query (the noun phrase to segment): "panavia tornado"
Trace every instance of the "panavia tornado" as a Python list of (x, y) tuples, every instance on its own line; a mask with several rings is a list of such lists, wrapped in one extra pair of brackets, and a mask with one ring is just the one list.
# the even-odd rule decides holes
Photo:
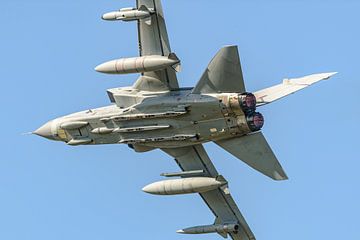
[(230, 193), (226, 179), (218, 173), (206, 152), (202, 144), (208, 142), (214, 142), (225, 150), (244, 162), (254, 169), (275, 180), (284, 180), (288, 178), (261, 131), (264, 123), (264, 117), (257, 109), (322, 80), (330, 78), (336, 73), (321, 73), (293, 79), (286, 79), (280, 84), (251, 93), (247, 91), (244, 83), (237, 46), (223, 46), (211, 61), (194, 88), (181, 88), (178, 83), (176, 72), (180, 70), (180, 59), (171, 51), (160, 0), (137, 0), (135, 8), (125, 8), (102, 15), (104, 20), (117, 21), (137, 21), (140, 56), (109, 61), (96, 67), (96, 71), (109, 74), (122, 74), (139, 73), (140, 75), (133, 86), (109, 89), (107, 93), (112, 104), (108, 106), (79, 112), (55, 119), (42, 126), (33, 133), (51, 140), (61, 141), (69, 145), (126, 144), (136, 152), (146, 152), (159, 148), (174, 159), (182, 171), (173, 173), (164, 173), (160, 175), (171, 179), (153, 183), (144, 187), (143, 191), (151, 194), (168, 195), (198, 193), (215, 215), (214, 224), (184, 228), (177, 233), (192, 234), (217, 233), (224, 237), (230, 237), (235, 240), (249, 240), (255, 237), (238, 208)]

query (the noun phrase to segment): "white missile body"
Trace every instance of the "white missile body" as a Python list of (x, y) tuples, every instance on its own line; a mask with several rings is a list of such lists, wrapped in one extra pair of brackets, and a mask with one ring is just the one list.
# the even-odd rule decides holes
[(95, 69), (95, 70), (102, 73), (113, 74), (120, 74), (139, 73), (162, 70), (170, 66), (172, 66), (175, 70), (179, 71), (179, 65), (180, 61), (174, 53), (173, 53), (168, 56), (153, 55), (138, 57), (130, 58), (126, 58), (109, 61), (99, 65)]
[(66, 122), (61, 124), (60, 127), (63, 129), (68, 130), (72, 130), (81, 128), (89, 124), (87, 123), (89, 122), (81, 121), (75, 121), (71, 122)]
[(68, 142), (67, 143), (68, 145), (73, 146), (83, 145), (88, 144), (92, 142), (92, 139), (86, 138), (82, 138), (84, 139), (72, 139)]
[(115, 11), (104, 14), (102, 17), (103, 20), (112, 21), (120, 20), (123, 21), (132, 21), (144, 19), (148, 20), (147, 24), (151, 25), (151, 16), (154, 12), (155, 11), (144, 6), (141, 6), (139, 9), (135, 8), (123, 8), (118, 11)]
[(176, 233), (187, 234), (201, 234), (214, 233), (218, 233), (222, 236), (226, 238), (228, 233), (236, 233), (239, 229), (239, 225), (237, 224), (215, 224), (213, 225), (209, 225), (192, 227), (176, 231), (178, 232)]
[(218, 188), (227, 183), (221, 180), (217, 180), (216, 178), (204, 177), (190, 177), (192, 178), (187, 178), (168, 180), (161, 181), (150, 184), (144, 187), (142, 190), (147, 193), (158, 195), (172, 195), (181, 194), (196, 193), (200, 193), (210, 191)]
[(96, 128), (92, 130), (91, 129), (91, 133), (98, 134), (106, 134), (110, 133), (114, 131), (115, 130), (110, 128), (104, 127), (99, 127), (101, 128)]

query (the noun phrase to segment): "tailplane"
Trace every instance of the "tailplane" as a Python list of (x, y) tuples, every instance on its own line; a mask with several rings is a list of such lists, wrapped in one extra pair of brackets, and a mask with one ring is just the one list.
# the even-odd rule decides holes
[(285, 172), (270, 147), (265, 138), (261, 132), (257, 132), (248, 135), (217, 141), (215, 143), (256, 170), (271, 178), (275, 180), (287, 180), (288, 178)]

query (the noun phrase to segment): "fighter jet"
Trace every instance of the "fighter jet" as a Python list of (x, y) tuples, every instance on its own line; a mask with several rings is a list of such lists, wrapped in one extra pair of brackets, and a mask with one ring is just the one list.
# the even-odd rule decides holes
[(294, 79), (286, 79), (280, 84), (254, 92), (248, 92), (245, 86), (237, 46), (223, 46), (211, 61), (194, 88), (179, 88), (176, 72), (180, 70), (180, 59), (171, 51), (160, 0), (136, 0), (136, 8), (125, 8), (102, 15), (104, 20), (119, 21), (137, 21), (140, 56), (113, 60), (97, 66), (96, 71), (109, 74), (121, 74), (140, 73), (138, 79), (132, 86), (109, 89), (107, 93), (112, 104), (108, 106), (84, 111), (61, 117), (48, 122), (33, 133), (51, 140), (61, 141), (71, 146), (82, 145), (113, 144), (126, 144), (137, 153), (160, 149), (175, 159), (181, 172), (160, 174), (170, 179), (153, 183), (144, 187), (143, 191), (151, 194), (168, 195), (198, 193), (215, 215), (215, 223), (204, 226), (197, 226), (178, 230), (177, 233), (192, 234), (217, 233), (224, 237), (230, 237), (235, 240), (253, 240), (255, 237), (238, 208), (230, 193), (227, 181), (215, 168), (202, 145), (207, 142), (214, 142), (222, 148), (261, 173), (275, 180), (284, 180), (288, 178), (261, 131), (264, 123), (264, 116), (256, 110), (261, 107), (334, 75), (335, 72), (316, 74)]

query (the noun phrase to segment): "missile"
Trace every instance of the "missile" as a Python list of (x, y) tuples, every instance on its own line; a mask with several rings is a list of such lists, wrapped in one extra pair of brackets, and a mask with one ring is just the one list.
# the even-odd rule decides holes
[(105, 118), (101, 118), (100, 121), (103, 122), (107, 122), (111, 120), (110, 118), (106, 117)]
[(142, 189), (144, 192), (156, 195), (174, 195), (179, 194), (198, 193), (207, 192), (218, 188), (228, 183), (221, 177), (216, 178), (204, 177), (191, 177), (187, 178), (169, 180), (166, 180), (153, 183), (146, 186)]
[(136, 132), (148, 131), (157, 130), (165, 129), (170, 127), (170, 125), (156, 125), (152, 126), (140, 126), (136, 127), (122, 128), (117, 128), (113, 130), (113, 132), (118, 133)]
[(209, 225), (192, 227), (176, 231), (178, 232), (176, 233), (187, 234), (202, 234), (213, 233), (217, 233), (226, 238), (228, 233), (237, 233), (239, 229), (239, 225), (237, 224), (216, 224), (212, 225)]
[(161, 70), (166, 68), (170, 66), (173, 67), (176, 71), (180, 71), (180, 61), (174, 53), (172, 53), (168, 56), (152, 55), (139, 57), (129, 58), (125, 58), (109, 61), (99, 65), (95, 69), (95, 70), (102, 73), (113, 74), (141, 73), (145, 72)]
[(114, 129), (109, 128), (105, 127), (101, 127), (99, 128), (93, 128), (95, 129), (91, 130), (91, 133), (98, 134), (107, 134), (113, 132)]
[(67, 143), (68, 145), (75, 146), (80, 145), (84, 145), (88, 144), (92, 142), (92, 139), (87, 138), (84, 138), (80, 139), (72, 139), (68, 142)]
[(118, 10), (120, 11), (115, 11), (104, 14), (102, 17), (103, 20), (112, 21), (120, 20), (123, 21), (131, 21), (140, 20), (144, 19), (149, 26), (151, 23), (151, 16), (155, 11), (152, 9), (147, 8), (146, 6), (142, 5), (139, 9), (135, 8), (125, 8)]
[(159, 137), (143, 138), (135, 138), (131, 139), (126, 138), (119, 141), (119, 143), (130, 144), (135, 144), (160, 142), (173, 141), (183, 141), (187, 140), (196, 141), (197, 139), (197, 135), (193, 134), (189, 134), (191, 135), (175, 135)]
[(74, 121), (72, 122), (66, 122), (61, 124), (60, 127), (65, 130), (72, 130), (81, 128), (89, 124), (87, 123), (89, 122), (81, 121)]
[(167, 112), (163, 112), (144, 114), (128, 114), (124, 115), (116, 116), (111, 117), (110, 119), (116, 121), (124, 121), (142, 119), (163, 118), (168, 118), (180, 116), (185, 114), (189, 112), (187, 111), (165, 111)]

